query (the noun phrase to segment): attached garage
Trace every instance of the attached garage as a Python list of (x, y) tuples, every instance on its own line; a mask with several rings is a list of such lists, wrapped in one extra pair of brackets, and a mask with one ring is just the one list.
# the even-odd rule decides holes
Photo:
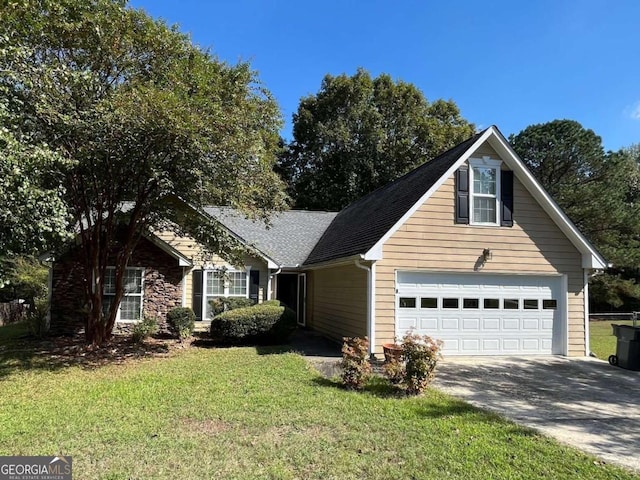
[(567, 296), (564, 277), (559, 275), (513, 275), (468, 273), (464, 274), (398, 271), (396, 281), (396, 336), (401, 337), (411, 329), (420, 334), (426, 334), (444, 341), (444, 355), (501, 355), (566, 354), (566, 300)]

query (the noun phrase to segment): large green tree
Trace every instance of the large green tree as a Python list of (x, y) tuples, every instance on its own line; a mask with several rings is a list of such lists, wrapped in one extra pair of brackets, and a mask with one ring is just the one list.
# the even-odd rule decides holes
[[(7, 129), (0, 126), (0, 289), (7, 282), (11, 264), (14, 258), (21, 255), (32, 255), (57, 245), (67, 237), (68, 213), (62, 197), (64, 191), (55, 172), (70, 165), (66, 161), (44, 145), (31, 145), (28, 138), (19, 139)], [(6, 115), (0, 112), (0, 122)]]
[(633, 281), (623, 278), (624, 270), (635, 269), (640, 263), (640, 205), (638, 201), (638, 164), (630, 149), (617, 152), (605, 152), (601, 138), (591, 130), (572, 120), (555, 120), (547, 123), (531, 125), (516, 135), (511, 135), (509, 140), (515, 150), (536, 177), (578, 227), (617, 269), (595, 278), (592, 291), (594, 303), (600, 305), (620, 306), (624, 298), (633, 297), (640, 298), (640, 291)]
[[(273, 172), (281, 119), (278, 107), (248, 64), (227, 65), (192, 43), (186, 35), (117, 0), (16, 0), (2, 4), (0, 28), (0, 86), (9, 117), (4, 126), (18, 138), (28, 138), (36, 145), (45, 144), (70, 165), (48, 167), (59, 179), (61, 197), (72, 218), (81, 245), (87, 306), (86, 333), (89, 343), (101, 344), (110, 338), (123, 290), (124, 271), (139, 239), (149, 229), (172, 227), (207, 240), (209, 246), (229, 253), (234, 245), (215, 224), (187, 221), (188, 205), (199, 207), (210, 203), (237, 207), (249, 215), (266, 217), (269, 210), (283, 206), (282, 184)], [(109, 308), (103, 311), (103, 281), (108, 264), (115, 266), (116, 295)], [(181, 218), (180, 227), (165, 218)]]
[(462, 118), (456, 105), (451, 101), (437, 100), (431, 104), (413, 84), (395, 80), (385, 73), (374, 79), (362, 68), (353, 75), (325, 76), (318, 93), (302, 99), (297, 111), (293, 117), (293, 141), (287, 146), (279, 164), (280, 170), (290, 187), (290, 194), (299, 208), (338, 210), (364, 195), (389, 182), (474, 134), (474, 126)]

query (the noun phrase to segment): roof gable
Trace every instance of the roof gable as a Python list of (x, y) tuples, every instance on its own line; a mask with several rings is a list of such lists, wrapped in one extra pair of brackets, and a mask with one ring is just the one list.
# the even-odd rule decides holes
[(601, 269), (607, 266), (606, 261), (580, 232), (538, 182), (513, 150), (505, 138), (494, 125), (450, 150), (348, 206), (339, 213), (306, 260), (305, 266), (328, 262), (347, 257), (360, 256), (368, 261), (382, 259), (382, 246), (448, 178), (486, 142), (490, 145), (572, 243), (582, 254), (582, 267)]
[(321, 238), (307, 259), (304, 265), (310, 265), (366, 253), (382, 238), (402, 220), (406, 213), (412, 209), (432, 186), (438, 182), (458, 159), (484, 134), (480, 133), (388, 184), (381, 187), (346, 207), (339, 213)]

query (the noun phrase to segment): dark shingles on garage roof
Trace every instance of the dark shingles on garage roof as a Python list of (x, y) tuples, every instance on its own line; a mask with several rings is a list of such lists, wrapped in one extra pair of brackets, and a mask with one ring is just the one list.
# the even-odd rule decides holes
[(365, 253), (371, 249), (402, 217), (455, 163), (474, 143), (485, 132), (480, 132), (464, 142), (388, 184), (379, 188), (373, 192), (344, 208), (335, 218), (311, 252), (304, 264), (310, 265)]
[(273, 214), (268, 227), (263, 221), (248, 219), (241, 212), (229, 207), (212, 207), (204, 208), (206, 213), (213, 217), (242, 240), (246, 244), (252, 246), (282, 267), (295, 267), (302, 264), (334, 218), (338, 212), (323, 212), (296, 210), (285, 211)]

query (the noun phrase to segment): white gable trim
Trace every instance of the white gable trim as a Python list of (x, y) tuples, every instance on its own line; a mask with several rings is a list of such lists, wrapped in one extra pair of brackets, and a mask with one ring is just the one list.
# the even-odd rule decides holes
[(468, 160), (483, 143), (488, 142), (496, 151), (504, 162), (514, 173), (519, 180), (572, 243), (582, 254), (582, 268), (593, 269), (604, 269), (609, 265), (584, 236), (579, 231), (550, 196), (542, 187), (525, 166), (504, 137), (495, 126), (491, 126), (476, 140), (442, 176), (396, 223), (364, 256), (364, 260), (382, 260), (382, 252), (384, 243), (421, 207), (464, 162)]
[(446, 173), (439, 178), (432, 186), (393, 226), (370, 250), (365, 253), (364, 260), (379, 260), (383, 258), (382, 253), (382, 248), (384, 244), (422, 205), (425, 201), (429, 199), (458, 168), (461, 164), (465, 162), (478, 147), (484, 143), (491, 134), (491, 128), (486, 130), (482, 136), (476, 140), (468, 150), (463, 153), (453, 166), (448, 169)]

